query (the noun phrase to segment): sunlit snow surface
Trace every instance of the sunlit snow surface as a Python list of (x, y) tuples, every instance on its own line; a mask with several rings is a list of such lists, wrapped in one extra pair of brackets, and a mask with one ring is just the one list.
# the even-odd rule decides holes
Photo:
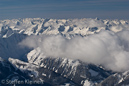
[(23, 33), (28, 35), (35, 34), (35, 35), (42, 34), (57, 34), (61, 33), (66, 35), (67, 36), (72, 35), (79, 34), (84, 36), (90, 34), (94, 34), (94, 32), (98, 32), (102, 29), (108, 29), (112, 31), (117, 32), (121, 30), (129, 27), (128, 22), (129, 21), (119, 20), (111, 20), (91, 19), (90, 18), (86, 19), (49, 19), (33, 18), (28, 18), (24, 19), (19, 19), (5, 20), (1, 20), (0, 23), (0, 33), (1, 37), (7, 37), (14, 33)]

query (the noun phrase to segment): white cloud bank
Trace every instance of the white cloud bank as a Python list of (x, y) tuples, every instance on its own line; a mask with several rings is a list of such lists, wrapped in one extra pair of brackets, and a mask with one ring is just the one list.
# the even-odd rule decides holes
[(83, 61), (88, 63), (99, 64), (103, 65), (106, 68), (110, 69), (114, 71), (122, 71), (129, 70), (129, 32), (128, 30), (125, 30), (115, 33), (111, 31), (103, 30), (102, 32), (101, 30), (98, 34), (90, 35), (84, 38), (85, 37), (76, 36), (70, 40), (63, 37), (59, 35), (49, 35), (35, 36), (31, 36), (21, 42), (20, 44), (33, 48), (40, 47), (45, 55), (47, 56), (54, 57), (65, 57), (75, 59), (79, 59)]

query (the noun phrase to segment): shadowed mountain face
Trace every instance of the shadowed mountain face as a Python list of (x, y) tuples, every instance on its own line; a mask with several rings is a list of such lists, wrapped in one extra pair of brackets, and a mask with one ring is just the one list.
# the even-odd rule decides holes
[(11, 37), (5, 38), (0, 38), (0, 57), (4, 57), (4, 59), (8, 59), (10, 57), (16, 58), (24, 60), (27, 58), (24, 58), (24, 55), (31, 50), (32, 49), (30, 49), (26, 47), (22, 48), (24, 47), (19, 46), (19, 42), (20, 42), (28, 36), (24, 34), (19, 34), (15, 33), (10, 36)]
[[(15, 86), (13, 85), (20, 86), (77, 86), (124, 86), (129, 85), (128, 67), (126, 67), (128, 60), (128, 51), (129, 41), (124, 37), (128, 36), (128, 21), (120, 20), (112, 20), (90, 19), (55, 19), (27, 18), (25, 19), (1, 20), (0, 23), (0, 82), (0, 86)], [(111, 57), (106, 58), (105, 51), (109, 53)], [(108, 32), (103, 35), (103, 31)], [(90, 41), (85, 43), (85, 39)], [(91, 50), (91, 45), (95, 46)], [(85, 46), (85, 44), (89, 44), (89, 46)], [(108, 50), (101, 50), (103, 48)], [(125, 31), (123, 35), (122, 31)], [(119, 59), (116, 59), (117, 55)], [(122, 64), (118, 68), (119, 64)], [(101, 54), (103, 55), (98, 55), (98, 53)], [(95, 51), (91, 53), (92, 50)], [(82, 47), (81, 49), (78, 47)], [(75, 39), (73, 38), (78, 37)], [(70, 52), (75, 51), (77, 52)], [(89, 38), (95, 38), (94, 39)], [(111, 39), (116, 39), (114, 40)]]
[[(1, 85), (5, 85), (9, 84), (11, 85), (9, 86), (14, 85), (8, 82), (9, 81), (13, 80), (22, 81), (24, 82), (21, 84), (28, 85), (28, 83), (26, 83), (26, 80), (33, 81), (38, 81), (41, 83), (36, 85), (40, 86), (39, 85), (43, 86), (41, 85), (45, 84), (43, 85), (47, 86), (64, 85), (68, 83), (71, 85), (76, 86), (81, 85), (79, 86), (83, 85), (83, 84), (85, 80), (89, 80), (93, 84), (95, 82), (97, 83), (108, 77), (108, 76), (112, 74), (110, 71), (103, 70), (103, 69), (94, 65), (88, 64), (83, 63), (79, 61), (73, 61), (72, 64), (73, 64), (72, 66), (70, 62), (69, 64), (68, 61), (69, 61), (68, 58), (65, 64), (64, 61), (64, 59), (59, 59), (45, 58), (41, 63), (45, 65), (43, 66), (42, 66), (34, 64), (21, 61), (17, 59), (15, 59), (9, 58), (9, 61), (6, 61), (1, 58), (0, 66), (1, 70), (1, 76), (0, 80), (5, 82), (3, 84), (1, 81)], [(76, 62), (79, 62), (78, 65), (74, 66), (75, 63), (76, 65)], [(45, 61), (48, 61), (46, 65), (45, 62)], [(15, 82), (14, 84), (17, 84), (19, 83)], [(92, 74), (95, 72), (97, 74)], [(43, 82), (43, 83), (40, 82), (44, 81)], [(7, 81), (5, 80), (9, 80)], [(63, 65), (64, 64), (64, 67)]]

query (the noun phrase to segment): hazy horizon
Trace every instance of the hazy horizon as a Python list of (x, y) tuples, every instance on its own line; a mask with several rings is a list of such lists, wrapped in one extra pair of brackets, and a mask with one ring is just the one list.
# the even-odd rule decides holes
[(38, 18), (36, 17), (45, 18), (63, 19), (74, 18), (95, 18), (97, 17), (101, 19), (129, 19), (129, 1), (127, 0), (96, 0), (98, 1), (92, 0), (56, 0), (0, 0), (0, 20), (7, 19), (27, 18)]

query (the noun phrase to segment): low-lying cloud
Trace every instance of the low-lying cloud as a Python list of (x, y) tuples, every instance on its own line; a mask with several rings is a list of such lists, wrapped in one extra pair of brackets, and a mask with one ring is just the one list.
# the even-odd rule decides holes
[(129, 31), (127, 30), (125, 30), (115, 33), (111, 31), (103, 30), (96, 34), (85, 37), (75, 36), (75, 37), (71, 39), (67, 39), (64, 37), (60, 35), (45, 35), (35, 36), (31, 36), (21, 42), (22, 45), (27, 46), (31, 48), (35, 48), (40, 47), (45, 55), (51, 57), (65, 57), (73, 59), (79, 59), (85, 62), (99, 65), (100, 64), (104, 66), (105, 68), (110, 69), (114, 71), (122, 71), (129, 70), (129, 38), (128, 40), (129, 35)]

